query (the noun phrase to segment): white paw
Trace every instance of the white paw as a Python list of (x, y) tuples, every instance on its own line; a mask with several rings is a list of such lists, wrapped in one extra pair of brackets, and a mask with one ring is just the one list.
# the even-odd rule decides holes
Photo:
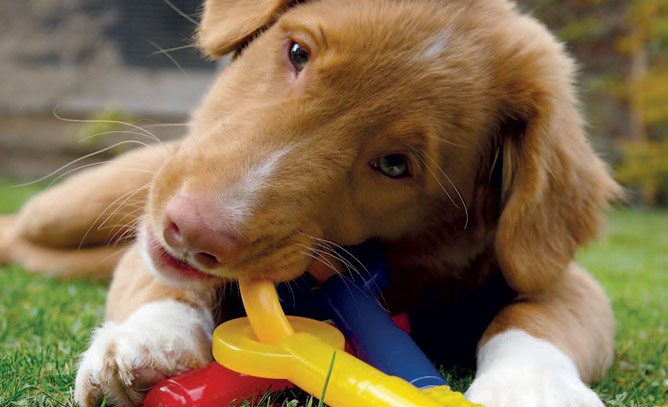
[(123, 323), (106, 322), (94, 332), (89, 349), (82, 355), (75, 383), (75, 399), (81, 407), (98, 406), (106, 394), (111, 405), (118, 406), (133, 406), (142, 400), (145, 392), (159, 380), (203, 365), (211, 361), (211, 336), (213, 329), (213, 321), (209, 310), (197, 309), (172, 300), (147, 304), (141, 307)]
[(498, 335), (493, 338), (480, 349), (478, 356), (478, 371), (475, 379), (465, 394), (466, 398), (485, 407), (604, 407), (596, 393), (586, 386), (580, 379), (575, 365), (567, 355), (549, 342), (534, 337), (521, 330), (511, 330)]
[(587, 387), (579, 378), (552, 372), (527, 371), (519, 376), (516, 371), (511, 377), (508, 372), (492, 372), (479, 376), (472, 384), (465, 394), (466, 398), (473, 402), (488, 407), (604, 407), (596, 393)]

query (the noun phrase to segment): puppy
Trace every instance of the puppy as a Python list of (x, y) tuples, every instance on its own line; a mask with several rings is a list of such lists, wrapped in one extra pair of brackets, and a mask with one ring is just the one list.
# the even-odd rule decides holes
[[(108, 298), (106, 320), (93, 334), (90, 348), (83, 354), (75, 385), (75, 399), (83, 406), (96, 406), (106, 394), (115, 406), (137, 405), (146, 389), (158, 380), (208, 363), (213, 325), (232, 315), (220, 287), (244, 276), (286, 281), (333, 264), (333, 248), (377, 240), (385, 246), (392, 276), (382, 298), (391, 310), (409, 312), (415, 324), (415, 337), (432, 357), (454, 362), (453, 355), (477, 357), (477, 376), (465, 396), (488, 407), (603, 406), (598, 396), (584, 384), (599, 379), (613, 358), (613, 318), (609, 302), (596, 281), (571, 260), (578, 247), (594, 237), (602, 221), (601, 208), (620, 191), (587, 142), (573, 89), (573, 65), (561, 46), (536, 20), (520, 14), (507, 0), (261, 0), (207, 0), (197, 43), (210, 58), (238, 52), (193, 116), (186, 139), (131, 152), (104, 167), (81, 174), (31, 200), (17, 216), (3, 219), (0, 256), (36, 271), (50, 269), (60, 276), (105, 275), (117, 263)], [(127, 237), (136, 223), (136, 239)], [(127, 236), (109, 245), (109, 238)]]

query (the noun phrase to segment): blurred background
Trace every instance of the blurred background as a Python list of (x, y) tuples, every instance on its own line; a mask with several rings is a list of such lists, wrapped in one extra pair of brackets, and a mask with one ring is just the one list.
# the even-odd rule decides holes
[[(202, 0), (0, 0), (0, 126), (0, 177), (24, 180), (32, 180), (46, 175), (71, 161), (97, 150), (115, 146), (97, 155), (80, 161), (61, 172), (81, 166), (91, 165), (135, 146), (129, 139), (151, 142), (148, 132), (164, 140), (184, 134), (189, 111), (196, 106), (215, 74), (216, 68), (213, 62), (204, 60), (191, 44)], [(131, 125), (141, 126), (144, 130), (139, 130)]]
[[(184, 134), (189, 111), (196, 106), (218, 70), (216, 64), (203, 60), (191, 44), (202, 1), (195, 0), (1, 0), (0, 6), (0, 179), (38, 179), (72, 160), (101, 149), (110, 148), (95, 157), (78, 162), (73, 167), (90, 164), (132, 147), (128, 139), (149, 138), (148, 134), (131, 126), (136, 125), (164, 140)], [(590, 124), (589, 133), (596, 148), (614, 169), (617, 179), (631, 191), (631, 202), (648, 206), (668, 204), (668, 0), (519, 0), (520, 8), (547, 24), (579, 62), (582, 108)], [(122, 130), (144, 134), (122, 135)]]

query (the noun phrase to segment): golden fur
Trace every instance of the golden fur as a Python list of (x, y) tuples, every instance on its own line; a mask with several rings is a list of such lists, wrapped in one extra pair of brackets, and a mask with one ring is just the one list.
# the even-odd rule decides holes
[[(584, 382), (596, 381), (613, 360), (613, 317), (607, 298), (595, 281), (572, 261), (576, 249), (594, 237), (602, 221), (601, 208), (620, 191), (587, 142), (573, 89), (573, 65), (560, 44), (536, 20), (520, 14), (506, 0), (378, 0), (314, 1), (296, 5), (287, 0), (240, 1), (208, 0), (198, 40), (201, 49), (212, 58), (245, 47), (215, 83), (200, 108), (194, 113), (188, 137), (177, 143), (135, 151), (102, 168), (86, 172), (34, 198), (15, 218), (5, 220), (4, 232), (0, 232), (0, 260), (19, 262), (38, 272), (50, 267), (39, 259), (57, 248), (60, 273), (66, 275), (79, 256), (99, 250), (98, 259), (109, 258), (108, 239), (128, 231), (122, 227), (96, 227), (112, 211), (116, 211), (106, 225), (126, 225), (136, 218), (135, 205), (146, 205), (142, 226), (162, 231), (166, 204), (178, 192), (212, 201), (259, 165), (280, 153), (280, 161), (268, 181), (259, 183), (249, 215), (232, 225), (246, 243), (237, 260), (210, 271), (218, 277), (195, 289), (171, 288), (150, 276), (139, 258), (137, 245), (131, 245), (118, 266), (108, 299), (107, 319), (122, 321), (141, 305), (164, 297), (212, 307), (214, 286), (244, 276), (261, 276), (279, 281), (293, 279), (313, 265), (304, 248), (318, 248), (318, 238), (349, 246), (376, 238), (386, 246), (393, 276), (384, 297), (393, 309), (416, 313), (464, 303), (466, 308), (453, 308), (454, 320), (472, 322), (469, 343), (481, 343), (513, 326), (554, 343), (574, 360)], [(368, 165), (371, 159), (400, 152), (411, 159), (411, 177), (390, 180)], [(302, 41), (310, 50), (309, 65), (298, 75), (291, 71), (286, 49), (290, 40)], [(76, 274), (107, 275), (108, 267), (88, 259)], [(150, 181), (150, 193), (138, 192), (125, 202), (123, 198)], [(421, 338), (443, 339), (426, 330)], [(76, 250), (86, 233), (82, 251)]]

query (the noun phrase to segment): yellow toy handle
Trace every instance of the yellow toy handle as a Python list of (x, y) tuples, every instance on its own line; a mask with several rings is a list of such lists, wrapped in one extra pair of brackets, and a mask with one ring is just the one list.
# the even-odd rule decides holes
[(283, 311), (276, 293), (276, 290), (273, 282), (266, 280), (254, 280), (244, 279), (239, 281), (239, 286), (243, 303), (249, 320), (255, 334), (260, 342), (278, 345), (286, 338), (295, 333), (287, 319)]
[[(297, 332), (289, 336), (278, 346), (260, 342), (255, 339), (248, 318), (240, 318), (223, 323), (214, 332), (213, 353), (216, 360), (228, 368), (244, 374), (268, 378), (284, 378), (313, 395), (320, 397), (327, 385), (323, 401), (333, 407), (355, 406), (374, 407), (444, 407), (442, 404), (402, 379), (387, 375), (349, 354), (343, 350), (344, 339), (341, 333), (333, 326), (317, 321), (299, 317), (287, 317)], [(327, 380), (330, 364), (336, 351), (336, 355), (329, 379)], [(459, 407), (459, 404), (447, 404), (452, 407)]]

